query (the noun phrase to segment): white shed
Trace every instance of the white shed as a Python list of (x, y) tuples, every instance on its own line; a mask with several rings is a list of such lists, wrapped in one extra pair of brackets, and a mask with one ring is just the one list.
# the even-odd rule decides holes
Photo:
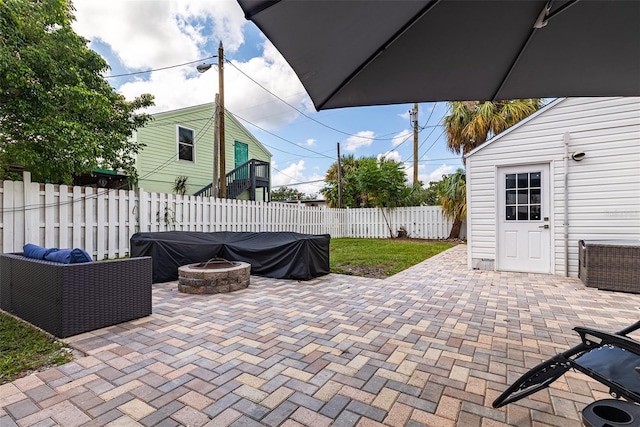
[(547, 273), (572, 276), (578, 276), (578, 240), (640, 239), (640, 97), (616, 97), (612, 98), (569, 98), (557, 99), (531, 116), (472, 151), (466, 158), (467, 182), (467, 212), (468, 266), (475, 269)]

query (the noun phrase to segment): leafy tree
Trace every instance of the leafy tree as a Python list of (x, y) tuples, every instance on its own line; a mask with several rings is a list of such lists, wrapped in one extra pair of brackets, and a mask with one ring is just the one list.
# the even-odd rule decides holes
[(454, 153), (465, 155), (486, 141), (491, 137), (503, 131), (537, 111), (542, 105), (541, 99), (537, 98), (500, 101), (456, 101), (447, 103), (450, 113), (445, 119), (444, 123), (446, 131), (448, 148)]
[(375, 157), (362, 158), (354, 174), (358, 187), (363, 195), (366, 199), (368, 205), (381, 208), (384, 207), (392, 208), (405, 205), (406, 199), (407, 179), (402, 163), (390, 160), (383, 160), (378, 161)]
[[(366, 197), (358, 187), (355, 174), (361, 159), (356, 160), (353, 155), (346, 155), (341, 157), (342, 175), (342, 207), (358, 208), (359, 207), (369, 207), (367, 203)], [(324, 197), (330, 207), (335, 208), (339, 207), (338, 198), (338, 167), (337, 162), (334, 162), (327, 171), (325, 177), (325, 187), (319, 191)]]
[[(363, 157), (356, 160), (353, 155), (342, 156), (342, 206), (351, 208), (386, 207), (390, 208), (404, 206), (417, 206), (429, 204), (430, 198), (428, 191), (424, 189), (420, 181), (412, 186), (407, 184), (406, 174), (401, 163), (387, 160), (378, 161), (375, 157)], [(330, 207), (338, 207), (338, 194), (337, 161), (327, 171), (325, 178), (325, 186), (321, 191)], [(432, 204), (436, 204), (434, 199)]]
[(455, 221), (453, 225), (448, 239), (458, 238), (462, 226), (462, 222), (466, 217), (466, 174), (463, 168), (459, 168), (456, 172), (444, 178), (437, 187), (437, 191), (444, 216)]
[(316, 194), (308, 195), (294, 188), (284, 186), (277, 189), (271, 191), (271, 201), (286, 201), (309, 200), (313, 200), (316, 198)]
[(359, 166), (355, 173), (356, 181), (362, 193), (367, 198), (367, 203), (380, 209), (387, 224), (391, 237), (394, 237), (391, 225), (385, 211), (387, 209), (403, 206), (406, 202), (408, 194), (407, 179), (402, 163), (390, 160), (383, 159), (379, 161), (372, 157), (361, 159)]
[[(442, 181), (430, 181), (428, 187), (424, 188), (421, 183), (416, 189), (415, 195), (413, 196), (418, 203), (413, 203), (412, 206), (424, 205), (431, 206), (435, 206), (440, 204), (439, 196), (437, 192), (440, 185), (441, 185)], [(447, 177), (444, 175), (443, 179)]]
[[(342, 157), (342, 207), (358, 208), (379, 207), (386, 219), (385, 209), (409, 205), (410, 201), (415, 199), (414, 188), (407, 186), (407, 178), (402, 163), (383, 159), (379, 161), (374, 157), (364, 157), (356, 159), (351, 155)], [(325, 186), (321, 191), (330, 207), (338, 207), (338, 184), (337, 161), (327, 171), (325, 179)], [(388, 220), (387, 224), (391, 234), (391, 227)]]
[(74, 175), (85, 173), (96, 167), (120, 170), (135, 179), (134, 155), (142, 148), (140, 144), (128, 141), (132, 132), (150, 119), (150, 115), (134, 113), (139, 109), (153, 105), (153, 96), (145, 94), (129, 102), (114, 90), (102, 76), (109, 66), (102, 57), (87, 47), (87, 40), (76, 34), (70, 26), (74, 19), (72, 3), (68, 0), (0, 0), (0, 27), (3, 31), (0, 46), (0, 179), (5, 178), (11, 165), (19, 165), (32, 172), (34, 180), (71, 183)]

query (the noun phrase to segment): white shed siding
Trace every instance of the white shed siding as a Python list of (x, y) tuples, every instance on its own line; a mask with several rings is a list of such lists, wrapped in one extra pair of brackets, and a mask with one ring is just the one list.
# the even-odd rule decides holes
[(550, 218), (552, 237), (552, 273), (565, 274), (564, 235), (564, 132), (570, 135), (569, 152), (584, 151), (587, 156), (580, 162), (569, 160), (568, 178), (569, 220), (569, 275), (577, 277), (578, 261), (578, 239), (640, 239), (640, 98), (570, 98), (562, 100), (519, 126), (496, 137), (467, 157), (468, 191), (468, 239), (469, 265), (473, 268), (493, 268), (496, 257), (497, 214), (496, 209), (497, 168), (501, 166), (549, 163), (552, 187), (552, 203)]

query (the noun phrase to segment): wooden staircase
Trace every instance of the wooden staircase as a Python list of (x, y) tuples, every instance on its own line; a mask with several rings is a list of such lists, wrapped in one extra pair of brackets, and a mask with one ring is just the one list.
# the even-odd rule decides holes
[[(263, 201), (268, 201), (270, 198), (270, 165), (268, 162), (252, 159), (247, 162), (234, 169), (226, 174), (226, 198), (231, 199), (236, 199), (239, 195), (248, 190), (250, 196), (250, 200), (256, 201), (256, 189), (263, 188), (267, 189), (263, 194)], [(195, 196), (212, 197), (212, 185), (211, 183), (194, 194)]]

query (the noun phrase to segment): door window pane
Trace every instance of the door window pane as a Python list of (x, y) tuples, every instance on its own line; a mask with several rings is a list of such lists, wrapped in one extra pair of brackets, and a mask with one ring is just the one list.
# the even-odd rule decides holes
[(542, 212), (542, 191), (541, 172), (533, 172), (529, 173), (505, 174), (505, 219), (508, 221), (518, 221), (541, 220)]
[(518, 191), (518, 195), (517, 202), (518, 200), (518, 205), (525, 205), (527, 204), (529, 199), (528, 190), (524, 189), (526, 190), (519, 189)]
[(540, 210), (541, 206), (539, 205), (531, 205), (530, 208), (530, 220), (540, 220), (541, 218)]
[(519, 206), (517, 207), (518, 215), (518, 220), (528, 220), (528, 207), (526, 206)]
[(530, 173), (530, 187), (534, 188), (539, 187), (541, 187), (541, 174), (540, 172)]
[(539, 189), (531, 189), (530, 192), (530, 203), (533, 204), (540, 204), (541, 202), (541, 190)]
[(521, 174), (518, 174), (517, 177), (517, 187), (520, 188), (528, 188), (529, 174), (525, 173)]

